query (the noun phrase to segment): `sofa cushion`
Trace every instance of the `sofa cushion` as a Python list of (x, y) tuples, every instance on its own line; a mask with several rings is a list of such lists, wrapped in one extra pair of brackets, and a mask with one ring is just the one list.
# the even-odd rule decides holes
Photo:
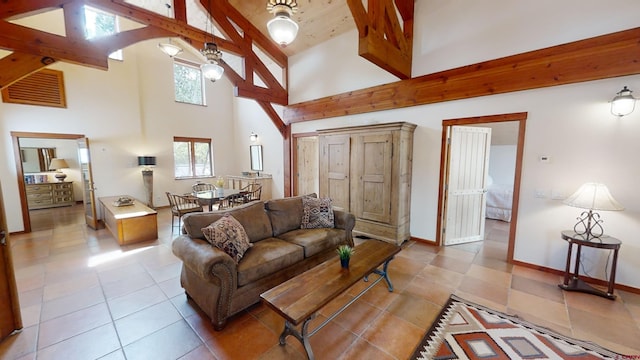
[(326, 198), (302, 197), (303, 209), (303, 214), (301, 222), (301, 228), (304, 229), (327, 228), (334, 228), (334, 215), (330, 198)]
[(279, 235), (292, 230), (299, 229), (301, 225), (303, 212), (302, 197), (305, 196), (317, 197), (315, 193), (314, 194), (271, 200), (265, 202), (265, 208), (270, 219), (274, 237), (278, 237)]
[(188, 214), (183, 217), (184, 228), (186, 232), (190, 237), (204, 239), (204, 235), (201, 229), (216, 221), (227, 213), (232, 214), (235, 219), (242, 224), (249, 239), (252, 243), (272, 236), (272, 229), (270, 221), (265, 211), (263, 202), (254, 202), (234, 207), (227, 210), (210, 212)]
[(304, 259), (304, 251), (302, 247), (277, 238), (268, 238), (253, 244), (251, 251), (247, 252), (243, 259), (239, 263), (237, 268), (238, 282), (239, 287), (249, 284), (261, 278), (272, 274), (278, 271), (294, 264)]
[(248, 237), (242, 225), (230, 214), (225, 214), (225, 215), (208, 226), (202, 229), (202, 231), (207, 240), (213, 245), (222, 250), (234, 259), (237, 264), (240, 261), (245, 253), (252, 245), (249, 241)]
[(341, 244), (347, 244), (347, 234), (343, 229), (329, 228), (320, 228), (316, 229), (300, 229), (291, 231), (280, 235), (279, 238), (286, 241), (304, 247), (304, 257), (306, 258), (310, 257), (327, 249), (334, 249)]

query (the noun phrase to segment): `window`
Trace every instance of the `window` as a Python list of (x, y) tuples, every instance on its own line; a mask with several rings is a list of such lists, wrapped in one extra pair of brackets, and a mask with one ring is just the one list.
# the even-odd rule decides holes
[[(116, 16), (111, 14), (88, 6), (84, 6), (85, 24), (85, 37), (89, 39), (98, 38), (118, 33), (118, 24)], [(121, 49), (110, 54), (109, 58), (123, 61), (123, 54)]]
[(174, 137), (174, 170), (175, 178), (184, 178), (207, 177), (213, 176), (212, 154), (211, 147), (211, 139), (200, 138)]
[(199, 66), (182, 60), (174, 59), (174, 76), (175, 100), (178, 102), (200, 105), (205, 105), (204, 100), (204, 88), (202, 76)]

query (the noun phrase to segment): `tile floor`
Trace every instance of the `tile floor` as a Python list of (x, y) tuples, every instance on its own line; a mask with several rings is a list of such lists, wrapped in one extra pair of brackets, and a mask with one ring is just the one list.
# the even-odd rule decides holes
[[(278, 337), (284, 322), (270, 310), (259, 304), (236, 316), (222, 332), (215, 332), (204, 315), (187, 299), (179, 284), (180, 261), (171, 254), (170, 214), (167, 209), (159, 209), (159, 237), (157, 241), (121, 247), (106, 230), (93, 231), (84, 225), (81, 205), (53, 210), (38, 210), (33, 214), (35, 232), (11, 236), (12, 248), (18, 283), (24, 329), (0, 344), (0, 359), (304, 359), (302, 346), (289, 336), (286, 346), (278, 346)], [(390, 275), (395, 287), (392, 294), (380, 283), (310, 339), (317, 359), (407, 359), (451, 293), (498, 310), (518, 315), (525, 319), (567, 335), (593, 341), (623, 354), (640, 354), (640, 295), (619, 291), (617, 300), (613, 301), (586, 294), (563, 292), (556, 286), (561, 280), (559, 276), (505, 263), (507, 223), (490, 221), (487, 227), (487, 241), (444, 248), (410, 242), (390, 264)], [(315, 321), (320, 321), (358, 292), (360, 283), (326, 307)]]

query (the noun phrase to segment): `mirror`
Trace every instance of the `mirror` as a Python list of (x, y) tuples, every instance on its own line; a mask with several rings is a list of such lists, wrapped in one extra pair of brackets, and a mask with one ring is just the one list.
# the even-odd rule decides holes
[(48, 148), (26, 147), (20, 147), (23, 170), (24, 173), (31, 173), (48, 172), (51, 160), (56, 157), (56, 148)]
[(262, 146), (260, 145), (250, 145), (251, 170), (256, 171), (263, 171), (262, 154)]

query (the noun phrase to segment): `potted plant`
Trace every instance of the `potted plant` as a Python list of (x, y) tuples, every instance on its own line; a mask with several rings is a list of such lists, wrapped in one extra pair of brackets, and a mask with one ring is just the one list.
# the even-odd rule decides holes
[(355, 251), (356, 250), (348, 245), (340, 245), (337, 249), (339, 256), (342, 268), (348, 269), (349, 263), (350, 258)]

